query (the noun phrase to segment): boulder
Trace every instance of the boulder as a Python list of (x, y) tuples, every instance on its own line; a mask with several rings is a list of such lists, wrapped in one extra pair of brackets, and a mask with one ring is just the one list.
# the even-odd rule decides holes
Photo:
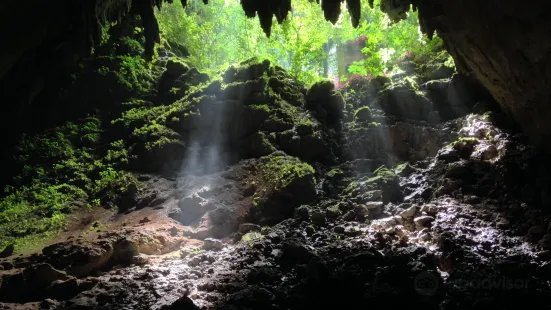
[(403, 83), (389, 85), (379, 92), (373, 106), (382, 110), (383, 110), (386, 115), (396, 117), (400, 119), (404, 119), (421, 121), (426, 120), (428, 115), (433, 109), (433, 105), (431, 101), (424, 97), (422, 93), (419, 90), (413, 89), (404, 83)]
[(260, 131), (240, 141), (240, 146), (239, 150), (242, 158), (256, 158), (268, 155), (276, 151), (276, 149), (270, 141), (268, 136), (264, 132), (260, 132)]
[(236, 66), (232, 66), (224, 73), (223, 78), (224, 83), (228, 84), (236, 82), (242, 82), (256, 79), (264, 75), (264, 73), (270, 68), (270, 63), (267, 59), (261, 62), (255, 58), (250, 59), (242, 62)]
[(314, 175), (315, 171), (313, 167), (303, 162), (296, 157), (290, 156), (280, 151), (267, 156), (260, 158), (259, 168), (260, 176), (260, 181), (253, 197), (253, 206), (249, 212), (253, 222), (263, 224), (274, 223), (293, 216), (294, 209), (302, 204), (307, 204), (316, 198), (316, 190), (315, 186), (316, 182)]
[(288, 154), (299, 158), (306, 161), (310, 161), (319, 157), (328, 149), (320, 134), (316, 132), (311, 134), (301, 135), (292, 130), (289, 130), (282, 133), (279, 138), (279, 144), (282, 150)]
[(169, 211), (169, 217), (173, 218), (184, 225), (190, 225), (196, 222), (206, 213), (210, 211), (216, 209), (214, 205), (206, 199), (203, 198), (196, 193), (185, 197), (180, 200), (176, 209)]
[(305, 107), (309, 110), (313, 112), (317, 119), (324, 123), (332, 124), (338, 122), (344, 115), (344, 109), (345, 103), (341, 94), (335, 90), (334, 84), (330, 81), (323, 81), (314, 84), (308, 91), (306, 95), (306, 102)]
[(0, 300), (7, 302), (16, 302), (21, 303), (40, 300), (46, 297), (45, 294), (46, 289), (56, 281), (61, 280), (67, 280), (71, 278), (64, 272), (56, 269), (49, 264), (44, 263), (33, 265), (28, 267), (22, 271), (11, 275), (4, 275), (2, 281), (2, 285), (0, 288)]

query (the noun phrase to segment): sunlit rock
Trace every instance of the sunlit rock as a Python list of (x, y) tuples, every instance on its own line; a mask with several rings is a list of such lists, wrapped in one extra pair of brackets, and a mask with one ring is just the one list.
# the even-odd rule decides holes
[(423, 227), (430, 225), (435, 219), (434, 217), (430, 216), (426, 215), (428, 216), (421, 216), (414, 218), (415, 225), (416, 224), (420, 226)]

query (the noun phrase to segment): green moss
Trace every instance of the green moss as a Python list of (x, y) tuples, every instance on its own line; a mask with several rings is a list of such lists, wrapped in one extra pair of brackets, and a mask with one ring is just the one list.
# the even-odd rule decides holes
[(151, 71), (151, 64), (146, 62), (141, 56), (137, 55), (134, 56), (130, 55), (124, 55), (120, 56), (106, 56), (98, 57), (97, 61), (104, 64), (97, 69), (98, 73), (102, 75), (115, 75), (119, 83), (125, 86), (128, 90), (138, 92), (146, 92), (153, 87), (154, 77)]
[(381, 123), (376, 122), (372, 122), (368, 124), (368, 128), (372, 129), (381, 126)]
[(250, 80), (256, 79), (265, 75), (270, 66), (270, 63), (267, 59), (261, 62), (258, 58), (254, 57), (250, 59), (245, 61), (244, 61), (237, 65), (234, 65), (228, 68), (224, 74), (223, 78), (224, 82), (228, 84), (236, 82), (242, 82)]
[(372, 119), (371, 109), (367, 106), (365, 106), (358, 109), (354, 112), (354, 116), (356, 120), (364, 122), (369, 121)]
[(265, 105), (250, 105), (249, 108), (250, 108), (254, 111), (260, 111), (268, 113), (270, 113), (271, 109), (268, 105), (264, 104)]
[(453, 142), (446, 147), (450, 147), (458, 151), (459, 151), (466, 148), (474, 148), (479, 142), (480, 141), (476, 138), (470, 137), (460, 137), (460, 138)]
[(314, 133), (317, 129), (318, 125), (311, 120), (307, 118), (302, 118), (296, 125), (296, 130), (298, 134), (302, 136), (307, 135)]
[(126, 104), (133, 107), (125, 112), (117, 119), (111, 123), (115, 125), (119, 125), (124, 128), (134, 128), (130, 133), (131, 137), (131, 141), (140, 143), (145, 150), (149, 151), (166, 145), (180, 141), (180, 136), (176, 130), (180, 130), (185, 129), (186, 124), (192, 123), (192, 118), (199, 116), (198, 106), (210, 98), (204, 95), (197, 97), (207, 85), (203, 84), (194, 88), (186, 96), (168, 105), (151, 106), (144, 101), (134, 100)]
[(331, 178), (334, 178), (338, 176), (343, 176), (344, 174), (344, 172), (342, 170), (338, 169), (333, 169), (327, 173), (327, 176)]
[(372, 175), (350, 183), (343, 192), (345, 195), (356, 196), (372, 190), (383, 190), (383, 201), (386, 202), (399, 200), (402, 196), (399, 184), (399, 179), (393, 171), (383, 166), (382, 166), (374, 171)]
[(402, 176), (407, 176), (417, 171), (417, 169), (413, 167), (408, 163), (404, 163), (396, 166), (396, 167), (394, 170), (397, 175)]
[(385, 167), (386, 166), (381, 166), (373, 172), (373, 176), (374, 175), (378, 177), (381, 177), (385, 179), (392, 179), (396, 178), (396, 174), (391, 170)]
[(301, 161), (297, 158), (279, 153), (275, 153), (263, 158), (261, 168), (263, 180), (265, 184), (269, 184), (273, 189), (278, 190), (287, 187), (292, 182), (297, 179), (310, 178), (313, 183), (315, 183), (314, 172), (315, 174), (315, 169), (308, 164)]
[(126, 145), (121, 141), (115, 141), (105, 146), (100, 144), (102, 131), (99, 119), (90, 117), (77, 124), (70, 122), (49, 132), (32, 136), (24, 136), (17, 148), (17, 160), (22, 166), (21, 172), (14, 179), (15, 185), (6, 187), (0, 203), (0, 248), (14, 241), (18, 250), (33, 241), (44, 239), (60, 231), (66, 223), (67, 215), (74, 209), (87, 204), (92, 205), (107, 204), (115, 201), (133, 185), (137, 185), (138, 181), (130, 174), (119, 169), (129, 161)]
[(251, 246), (256, 241), (261, 240), (265, 237), (259, 232), (251, 232), (244, 234), (241, 238), (241, 242), (249, 244)]

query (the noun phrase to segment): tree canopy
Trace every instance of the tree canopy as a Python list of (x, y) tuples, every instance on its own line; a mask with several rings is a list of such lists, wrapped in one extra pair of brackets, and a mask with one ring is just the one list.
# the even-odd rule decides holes
[[(180, 5), (167, 5), (157, 12), (161, 32), (166, 45), (173, 46), (184, 46), (189, 52), (190, 61), (200, 69), (210, 73), (218, 72), (233, 63), (240, 62), (254, 56), (265, 59), (286, 69), (298, 79), (306, 83), (311, 83), (326, 78), (343, 81), (353, 74), (367, 77), (385, 74), (390, 75), (396, 71), (395, 64), (404, 58), (427, 54), (443, 49), (439, 37), (430, 40), (419, 31), (417, 13), (410, 10), (407, 17), (403, 21), (394, 22), (381, 10), (380, 1), (376, 1), (373, 9), (369, 9), (367, 1), (362, 2), (362, 15), (358, 27), (354, 28), (350, 22), (351, 17), (347, 9), (343, 7), (341, 15), (335, 25), (319, 18), (323, 10), (317, 3), (307, 0), (294, 0), (291, 12), (280, 26), (273, 22), (270, 38), (267, 37), (258, 20), (258, 16), (251, 18), (246, 16), (238, 0), (211, 0), (207, 6), (201, 1), (188, 1), (185, 9)], [(362, 53), (366, 56), (362, 60), (355, 62), (349, 67), (347, 76), (337, 76), (335, 51), (336, 47), (363, 38), (365, 43)]]

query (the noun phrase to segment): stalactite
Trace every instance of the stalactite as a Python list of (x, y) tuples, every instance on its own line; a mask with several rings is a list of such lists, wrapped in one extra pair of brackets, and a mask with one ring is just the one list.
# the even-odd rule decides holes
[(322, 9), (324, 12), (324, 16), (327, 21), (329, 21), (334, 24), (337, 22), (339, 17), (341, 13), (341, 5), (344, 0), (323, 0), (321, 3)]
[(361, 4), (360, 0), (346, 0), (347, 5), (349, 13), (351, 17), (351, 21), (352, 25), (354, 28), (358, 27), (361, 16)]
[(407, 18), (407, 12), (410, 10), (411, 0), (381, 0), (380, 7), (381, 11), (387, 14), (391, 21), (396, 22), (400, 21)]

